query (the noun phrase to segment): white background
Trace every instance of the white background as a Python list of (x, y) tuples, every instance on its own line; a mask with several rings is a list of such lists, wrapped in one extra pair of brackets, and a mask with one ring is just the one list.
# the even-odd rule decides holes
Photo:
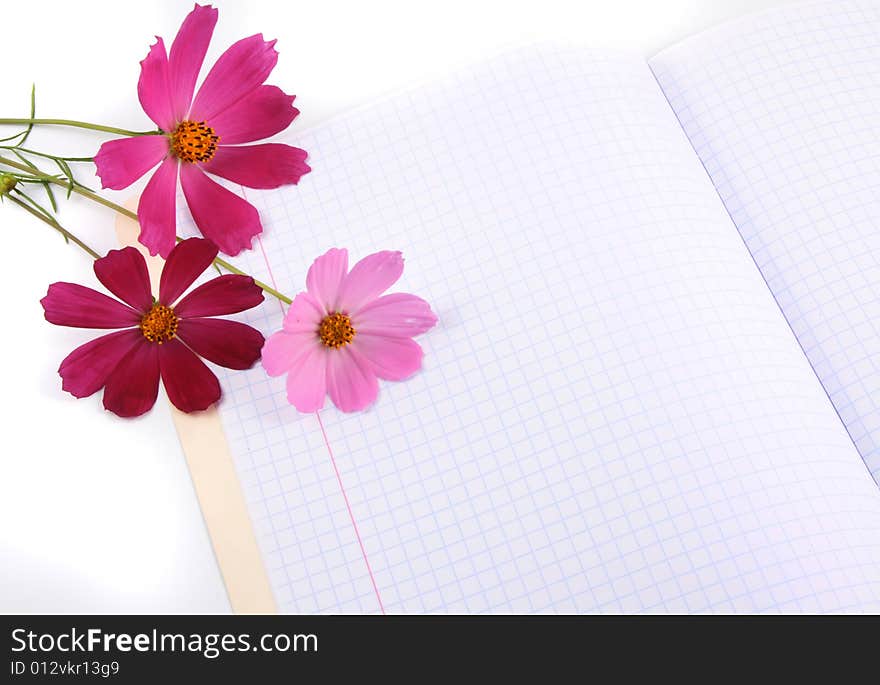
[[(56, 369), (63, 356), (94, 334), (46, 324), (39, 302), (50, 282), (63, 280), (95, 285), (89, 259), (42, 224), (8, 203), (0, 206), (0, 231), (5, 249), (3, 260), (0, 352), (3, 363), (0, 480), (0, 612), (227, 612), (229, 606), (164, 397), (149, 416), (125, 422), (102, 410), (99, 394), (79, 401), (62, 392)], [(558, 40), (633, 50), (648, 56), (684, 37), (746, 12), (781, 4), (773, 0), (616, 0), (590, 1), (446, 0), (434, 3), (408, 1), (242, 2), (219, 2), (220, 18), (206, 65), (236, 39), (259, 32), (279, 40), (280, 62), (269, 81), (296, 95), (301, 114), (290, 134), (393, 90), (427, 80), (511, 46), (533, 41)], [(153, 128), (136, 101), (139, 64), (157, 33), (169, 44), (192, 2), (84, 2), (4, 2), (0, 59), (0, 117), (26, 116), (30, 83), (38, 84), (38, 116), (78, 119), (138, 130)], [(102, 252), (116, 247), (112, 212), (75, 198), (62, 204), (61, 222)], [(79, 156), (93, 156), (103, 138), (89, 131), (40, 130), (28, 141), (32, 147)], [(99, 188), (90, 164), (81, 166), (80, 181)], [(113, 198), (122, 201), (141, 189), (137, 185)], [(2, 128), (0, 138), (15, 132)]]

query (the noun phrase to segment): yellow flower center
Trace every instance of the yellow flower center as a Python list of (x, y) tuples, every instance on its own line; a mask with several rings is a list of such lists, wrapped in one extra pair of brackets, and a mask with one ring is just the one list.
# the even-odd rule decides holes
[(0, 196), (5, 195), (12, 191), (17, 185), (17, 181), (15, 177), (10, 174), (5, 174), (0, 174)]
[(356, 332), (351, 323), (349, 316), (338, 312), (331, 312), (322, 321), (318, 330), (318, 334), (321, 341), (325, 346), (338, 349), (352, 342)]
[(178, 329), (179, 319), (171, 308), (156, 302), (152, 307), (142, 318), (140, 325), (140, 329), (143, 335), (148, 341), (160, 344), (174, 338)]
[(183, 161), (192, 163), (210, 161), (215, 155), (219, 138), (211, 127), (204, 122), (182, 121), (171, 135), (171, 146), (174, 155)]

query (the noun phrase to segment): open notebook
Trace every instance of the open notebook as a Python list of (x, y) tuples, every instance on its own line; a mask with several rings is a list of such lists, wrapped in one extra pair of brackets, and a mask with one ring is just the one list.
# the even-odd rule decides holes
[[(284, 612), (880, 611), (880, 492), (870, 473), (880, 478), (880, 5), (866, 1), (800, 4), (755, 16), (683, 42), (648, 61), (566, 48), (533, 48), (505, 55), (441, 83), (392, 97), (289, 140), (308, 150), (314, 171), (295, 188), (246, 195), (260, 210), (266, 229), (259, 246), (235, 260), (245, 270), (291, 294), (302, 289), (310, 261), (333, 246), (348, 247), (353, 261), (379, 249), (402, 249), (408, 267), (395, 290), (418, 293), (432, 304), (440, 324), (418, 340), (425, 350), (424, 370), (405, 383), (382, 383), (378, 403), (364, 413), (345, 415), (329, 405), (318, 416), (298, 414), (285, 400), (284, 379), (269, 379), (260, 368), (225, 375), (220, 415), (275, 600)], [(242, 318), (267, 334), (280, 327), (282, 309), (271, 300)]]

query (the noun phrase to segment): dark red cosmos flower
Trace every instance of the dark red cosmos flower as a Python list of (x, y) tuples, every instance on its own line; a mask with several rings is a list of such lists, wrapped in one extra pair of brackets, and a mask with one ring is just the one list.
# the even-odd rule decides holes
[(171, 403), (184, 412), (203, 410), (215, 403), (221, 396), (220, 382), (200, 357), (226, 368), (248, 369), (259, 359), (264, 337), (257, 330), (237, 321), (209, 318), (248, 310), (263, 301), (263, 293), (250, 276), (222, 275), (203, 284), (178, 301), (180, 297), (213, 262), (218, 250), (209, 240), (194, 238), (179, 243), (171, 252), (162, 270), (158, 301), (153, 298), (145, 259), (133, 246), (111, 251), (93, 264), (97, 279), (122, 302), (91, 289), (74, 283), (53, 283), (41, 302), (48, 322), (69, 327), (119, 330), (83, 344), (64, 359), (59, 368), (63, 389), (81, 399), (104, 388), (103, 401), (105, 408), (124, 418), (138, 416), (150, 410), (156, 401), (160, 375)]

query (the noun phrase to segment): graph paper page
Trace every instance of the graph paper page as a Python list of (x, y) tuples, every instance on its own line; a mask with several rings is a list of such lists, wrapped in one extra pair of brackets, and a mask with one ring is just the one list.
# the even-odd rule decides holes
[[(404, 383), (382, 383), (376, 406), (349, 416), (328, 405), (319, 416), (299, 414), (286, 403), (284, 379), (269, 379), (261, 369), (225, 374), (221, 414), (278, 603), (289, 612), (498, 612), (840, 610), (880, 607), (880, 496), (644, 62), (545, 48), (509, 54), (440, 83), (396, 96), (289, 140), (309, 150), (314, 170), (295, 188), (248, 194), (266, 222), (262, 244), (237, 262), (291, 295), (302, 289), (311, 260), (333, 246), (349, 247), (353, 261), (379, 249), (402, 249), (407, 268), (395, 291), (418, 293), (432, 304), (440, 323), (419, 340), (425, 351), (423, 371)], [(271, 300), (242, 317), (267, 334), (281, 327), (281, 306)]]
[(658, 55), (650, 64), (754, 257), (872, 474), (880, 484), (880, 4), (875, 1), (802, 3), (750, 18), (685, 42)]

